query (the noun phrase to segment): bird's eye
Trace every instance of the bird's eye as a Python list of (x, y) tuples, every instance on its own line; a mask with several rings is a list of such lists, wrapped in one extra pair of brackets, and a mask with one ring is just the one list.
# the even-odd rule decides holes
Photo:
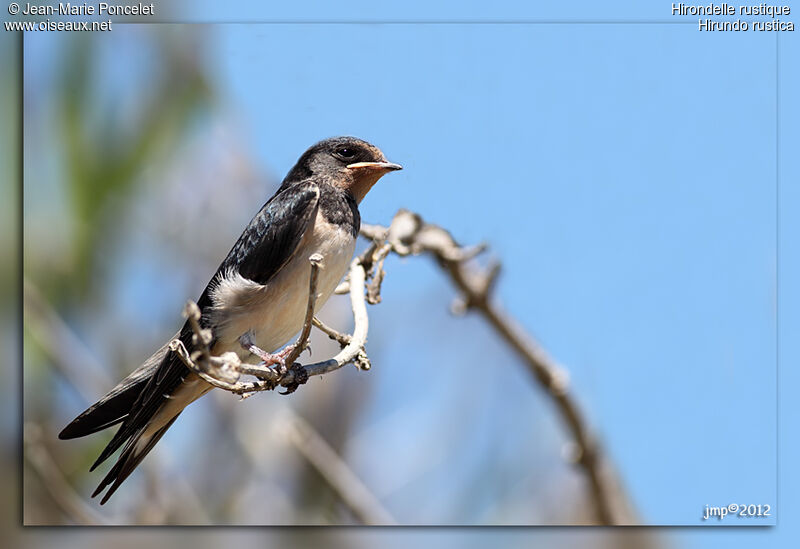
[(340, 157), (345, 158), (352, 158), (354, 157), (356, 153), (354, 149), (344, 147), (337, 150), (337, 153)]

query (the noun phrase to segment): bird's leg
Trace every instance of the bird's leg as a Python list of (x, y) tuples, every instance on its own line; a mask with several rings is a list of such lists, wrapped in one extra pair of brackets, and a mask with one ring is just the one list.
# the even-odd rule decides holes
[(279, 367), (279, 375), (281, 376), (285, 375), (288, 370), (288, 368), (285, 362), (286, 359), (295, 348), (296, 347), (295, 343), (287, 346), (279, 352), (270, 355), (271, 360), (273, 361), (272, 364), (277, 364)]
[(253, 333), (247, 332), (239, 338), (240, 345), (246, 350), (252, 354), (260, 358), (266, 366), (279, 365), (278, 372), (279, 376), (285, 375), (288, 369), (285, 360), (297, 345), (289, 345), (277, 353), (272, 354), (262, 349), (255, 344), (253, 340)]

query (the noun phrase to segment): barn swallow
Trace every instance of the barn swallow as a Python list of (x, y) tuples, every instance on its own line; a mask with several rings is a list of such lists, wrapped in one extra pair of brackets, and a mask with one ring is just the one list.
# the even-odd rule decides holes
[[(306, 311), (310, 270), (309, 256), (316, 253), (322, 256), (318, 281), (318, 306), (324, 304), (345, 274), (353, 254), (360, 225), (358, 205), (375, 183), (386, 173), (402, 167), (389, 162), (377, 147), (354, 137), (338, 137), (321, 141), (307, 150), (288, 173), (277, 191), (251, 220), (213, 276), (197, 302), (201, 312), (201, 325), (212, 330), (211, 352), (216, 356), (228, 351), (236, 352), (243, 361), (253, 361), (255, 357), (245, 348), (254, 343), (261, 351), (259, 359), (280, 365), (288, 353), (269, 354), (285, 345), (301, 329)], [(185, 407), (214, 388), (183, 364), (176, 353), (165, 344), (107, 394), (77, 417), (59, 433), (59, 439), (69, 439), (85, 436), (120, 423), (119, 429), (91, 467), (90, 472), (122, 447), (119, 458), (91, 496), (96, 496), (110, 485), (100, 502), (104, 504), (136, 467), (175, 421)], [(188, 320), (176, 335), (190, 352), (195, 348)]]

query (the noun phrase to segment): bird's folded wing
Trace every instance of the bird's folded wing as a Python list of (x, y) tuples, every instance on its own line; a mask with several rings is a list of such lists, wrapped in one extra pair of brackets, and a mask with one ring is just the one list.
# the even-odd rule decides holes
[[(219, 277), (227, 272), (233, 271), (260, 284), (266, 284), (293, 256), (304, 234), (315, 218), (318, 207), (320, 190), (314, 183), (299, 183), (273, 196), (250, 222), (225, 259), (207, 286), (198, 303), (202, 313), (201, 322), (204, 326), (208, 322), (209, 310), (212, 305), (210, 295)], [(168, 352), (133, 405), (129, 414), (109, 444), (99, 457), (94, 467), (111, 455), (129, 438), (141, 431), (189, 372), (174, 352)], [(188, 322), (183, 327), (179, 337), (190, 352), (193, 348), (191, 327)]]

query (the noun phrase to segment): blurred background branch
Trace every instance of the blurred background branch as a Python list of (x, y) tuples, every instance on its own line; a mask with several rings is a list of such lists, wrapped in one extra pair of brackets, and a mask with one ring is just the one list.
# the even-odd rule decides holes
[(369, 525), (397, 525), (396, 521), (375, 496), (352, 471), (338, 454), (310, 424), (298, 416), (285, 409), (285, 416), (276, 423), (285, 437), (320, 473), (337, 493), (362, 524)]
[(73, 489), (66, 480), (58, 465), (48, 451), (42, 440), (43, 434), (40, 425), (30, 423), (25, 425), (23, 434), (24, 440), (24, 452), (25, 460), (33, 466), (53, 500), (60, 508), (70, 522), (79, 525), (108, 525), (107, 519)]

